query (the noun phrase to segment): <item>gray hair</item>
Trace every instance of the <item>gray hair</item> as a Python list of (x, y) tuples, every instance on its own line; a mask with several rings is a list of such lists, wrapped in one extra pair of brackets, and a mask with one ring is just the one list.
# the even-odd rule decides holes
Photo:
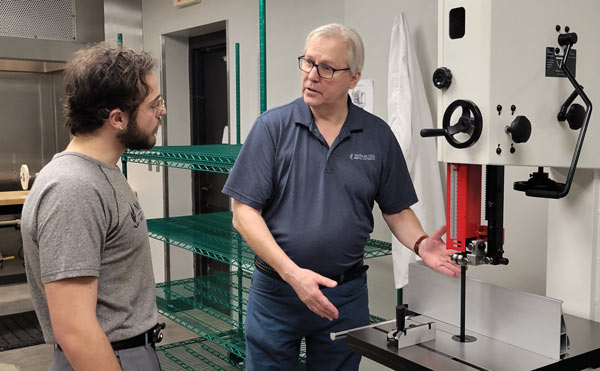
[(348, 44), (348, 50), (347, 61), (351, 74), (353, 75), (358, 71), (362, 71), (364, 60), (364, 46), (361, 38), (357, 31), (342, 24), (333, 23), (331, 24), (320, 26), (309, 33), (305, 41), (305, 51), (308, 44), (314, 39), (320, 37), (338, 37)]

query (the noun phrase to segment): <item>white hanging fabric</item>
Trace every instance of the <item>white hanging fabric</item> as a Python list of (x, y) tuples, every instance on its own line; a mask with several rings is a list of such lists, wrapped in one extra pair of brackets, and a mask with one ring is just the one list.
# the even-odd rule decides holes
[[(445, 209), (439, 165), (436, 158), (436, 140), (432, 138), (421, 138), (419, 133), (422, 128), (434, 128), (433, 122), (416, 54), (410, 40), (410, 33), (405, 14), (403, 12), (400, 17), (395, 18), (391, 35), (388, 72), (388, 122), (397, 139), (401, 146), (419, 201), (412, 208), (427, 233), (431, 233), (445, 223)], [(408, 264), (415, 261), (415, 254), (403, 245), (392, 235), (392, 254), (395, 284), (395, 288), (400, 288), (408, 283)]]

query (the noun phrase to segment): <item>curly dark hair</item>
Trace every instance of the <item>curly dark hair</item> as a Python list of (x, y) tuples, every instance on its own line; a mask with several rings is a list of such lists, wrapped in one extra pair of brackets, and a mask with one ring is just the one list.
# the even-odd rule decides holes
[(154, 68), (156, 63), (149, 53), (143, 51), (139, 52), (125, 47), (104, 43), (99, 43), (76, 52), (64, 71), (64, 82), (66, 93), (64, 104), (64, 112), (67, 119), (65, 125), (73, 135), (92, 133), (103, 125), (104, 120), (108, 119), (110, 111), (118, 108), (133, 118), (136, 110), (148, 95), (150, 89), (146, 81), (146, 77)]

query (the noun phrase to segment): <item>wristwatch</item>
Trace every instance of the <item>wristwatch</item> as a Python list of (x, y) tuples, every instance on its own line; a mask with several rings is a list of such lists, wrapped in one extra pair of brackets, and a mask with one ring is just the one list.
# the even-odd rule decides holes
[(419, 250), (420, 245), (424, 239), (428, 238), (428, 235), (422, 235), (422, 236), (418, 238), (418, 239), (415, 243), (413, 249), (416, 255), (420, 257)]

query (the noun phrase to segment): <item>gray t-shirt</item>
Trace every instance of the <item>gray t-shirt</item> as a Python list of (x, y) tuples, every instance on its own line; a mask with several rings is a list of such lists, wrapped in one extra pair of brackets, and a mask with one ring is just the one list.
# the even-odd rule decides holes
[(155, 325), (157, 321), (157, 312), (154, 280), (146, 221), (137, 199), (117, 166), (111, 166), (84, 155), (73, 152), (63, 152), (56, 155), (39, 173), (23, 207), (22, 218), (22, 234), (27, 276), (34, 306), (47, 343), (56, 343), (49, 316), (47, 302), (43, 284), (67, 278), (90, 276), (98, 278), (98, 295), (96, 312), (99, 323), (111, 342), (122, 340), (141, 334)]

